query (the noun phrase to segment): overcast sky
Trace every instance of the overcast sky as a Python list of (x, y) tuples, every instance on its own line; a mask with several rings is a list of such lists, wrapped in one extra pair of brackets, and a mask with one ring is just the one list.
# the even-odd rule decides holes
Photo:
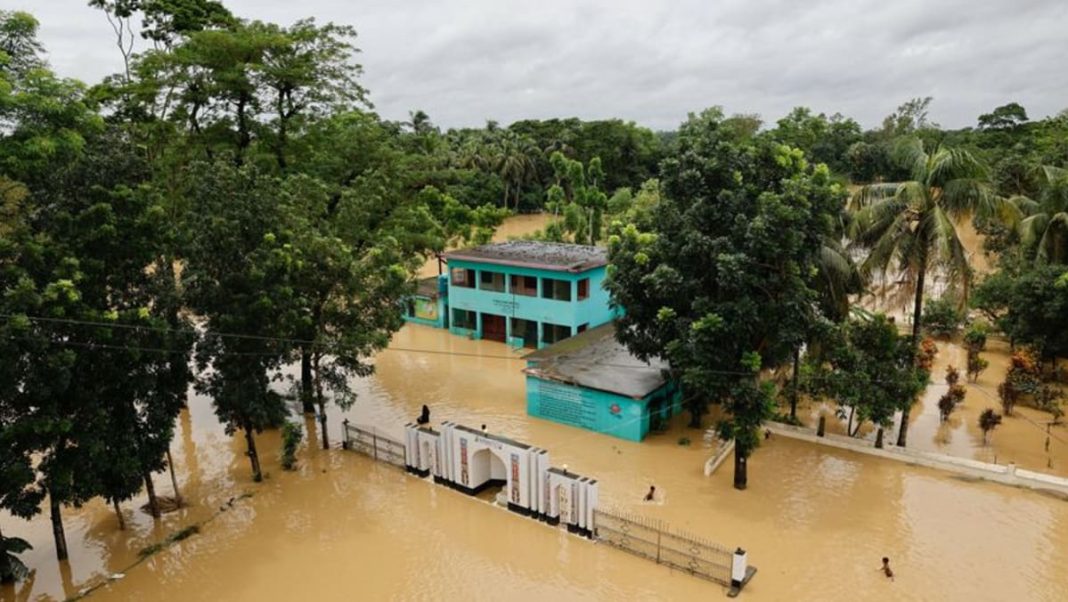
[[(302, 17), (353, 25), (358, 29), (365, 84), (379, 113), (389, 119), (405, 119), (409, 110), (423, 109), (438, 126), (477, 126), (492, 118), (506, 124), (518, 119), (577, 116), (586, 119), (619, 117), (657, 129), (673, 129), (691, 111), (719, 104), (729, 113), (757, 113), (771, 123), (799, 104), (827, 113), (842, 112), (871, 128), (908, 97), (933, 95), (932, 119), (947, 128), (974, 125), (977, 115), (1013, 100), (1024, 105), (1033, 119), (1068, 109), (1068, 0), (603, 0), (545, 0), (522, 2), (499, 0), (223, 0), (237, 16), (287, 24)], [(3, 8), (27, 10), (37, 15), (52, 66), (63, 75), (93, 82), (119, 69), (120, 58), (104, 15), (87, 7), (87, 0), (3, 0)]]

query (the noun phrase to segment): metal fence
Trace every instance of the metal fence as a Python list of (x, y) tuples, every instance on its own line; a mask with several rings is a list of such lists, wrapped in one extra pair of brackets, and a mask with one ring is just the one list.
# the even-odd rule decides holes
[(730, 586), (733, 552), (725, 547), (692, 535), (672, 531), (666, 524), (656, 520), (617, 512), (597, 509), (594, 513), (594, 535), (597, 540), (628, 552), (714, 582)]
[(384, 461), (400, 467), (405, 467), (405, 446), (401, 443), (370, 430), (365, 429), (349, 423), (344, 423), (345, 448), (351, 450), (365, 454), (379, 461)]

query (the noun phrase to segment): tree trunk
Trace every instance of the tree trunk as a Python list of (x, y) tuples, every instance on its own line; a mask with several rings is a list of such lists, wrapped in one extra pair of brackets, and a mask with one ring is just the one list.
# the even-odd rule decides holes
[(247, 451), (250, 461), (253, 474), (253, 480), (256, 482), (261, 482), (263, 477), (255, 443), (252, 425), (246, 422), (244, 428), (247, 447)]
[(126, 527), (120, 504), (118, 499), (112, 499), (113, 507), (115, 511), (119, 526), (119, 530), (125, 530)]
[(322, 388), (322, 382), (320, 376), (320, 356), (317, 354), (314, 359), (315, 383), (315, 392), (318, 404), (320, 427), (322, 438), (323, 450), (329, 450), (329, 439), (327, 427), (327, 416), (325, 410), (325, 399)]
[(10, 569), (8, 557), (4, 543), (4, 537), (1, 528), (0, 530), (0, 585), (10, 583), (14, 581), (13, 577), (9, 577), (10, 573)]
[(877, 435), (875, 445), (876, 449), (882, 449), (884, 446), (884, 430), (881, 426), (877, 431)]
[(790, 415), (791, 419), (796, 421), (796, 411), (797, 407), (799, 390), (798, 391), (799, 377), (800, 344), (794, 350), (793, 364), (792, 387), (790, 405)]
[[(914, 301), (913, 324), (912, 341), (914, 353), (918, 353), (922, 326), (922, 318), (923, 296), (926, 272), (926, 254), (924, 254), (921, 261), (917, 281)], [(906, 448), (911, 406), (913, 400), (909, 400), (909, 403), (902, 412), (902, 421), (898, 431), (897, 446)]]
[[(851, 408), (847, 425), (847, 435), (851, 437), (855, 437), (855, 433), (853, 430), (853, 420), (855, 412), (855, 406)], [(859, 432), (859, 424), (857, 430)]]
[(327, 428), (327, 417), (325, 411), (325, 402), (321, 396), (319, 402), (319, 414), (320, 428), (322, 436), (322, 441), (323, 449), (328, 450), (330, 446), (329, 443), (329, 438)]
[(56, 550), (57, 559), (61, 561), (67, 560), (69, 556), (63, 523), (62, 524), (61, 507), (60, 503), (56, 498), (53, 492), (49, 490), (49, 499), (51, 520)]
[(179, 489), (170, 448), (168, 448), (166, 452), (166, 456), (172, 483), (176, 505), (179, 507), (183, 505), (182, 497), (181, 497)]
[(691, 405), (689, 409), (690, 413), (690, 417), (689, 428), (693, 428), (697, 429), (701, 428), (701, 423), (702, 413), (698, 411), (697, 403), (696, 401), (691, 403)]
[(302, 409), (305, 414), (315, 414), (315, 409), (313, 394), (312, 354), (313, 353), (306, 347), (301, 347), (301, 379)]
[(747, 468), (748, 450), (745, 450), (740, 444), (736, 443), (734, 454), (734, 471), (733, 484), (736, 489), (744, 491), (747, 487)]
[(150, 471), (144, 471), (143, 478), (148, 496), (149, 501), (148, 503), (150, 514), (155, 518), (159, 518), (161, 515), (161, 511), (151, 475)]

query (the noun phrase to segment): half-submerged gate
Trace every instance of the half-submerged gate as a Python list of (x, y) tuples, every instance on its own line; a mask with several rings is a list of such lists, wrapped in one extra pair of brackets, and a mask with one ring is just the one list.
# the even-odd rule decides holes
[(520, 514), (534, 517), (553, 525), (564, 523), (570, 531), (592, 537), (593, 513), (598, 503), (598, 485), (596, 480), (560, 468), (550, 467), (549, 451), (497, 435), (450, 422), (444, 422), (439, 430), (406, 424), (406, 446), (407, 470), (421, 476), (433, 476), (435, 482), (474, 495), (489, 487), (502, 486), (506, 495), (508, 509)]
[(747, 554), (740, 548), (734, 551), (698, 537), (676, 532), (659, 521), (598, 508), (598, 482), (594, 479), (576, 474), (563, 467), (551, 467), (547, 450), (451, 422), (443, 422), (439, 430), (413, 424), (405, 424), (404, 441), (400, 442), (344, 421), (345, 447), (400, 467), (420, 477), (432, 476), (435, 482), (473, 496), (491, 487), (502, 487), (508, 510), (555, 525), (564, 524), (571, 532), (728, 587), (728, 596), (736, 596), (757, 571), (748, 564)]

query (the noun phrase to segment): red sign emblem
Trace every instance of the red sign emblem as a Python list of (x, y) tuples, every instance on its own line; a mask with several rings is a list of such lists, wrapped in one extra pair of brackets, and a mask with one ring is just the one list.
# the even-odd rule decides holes
[(616, 415), (620, 414), (621, 410), (621, 408), (618, 404), (614, 403), (610, 406), (610, 410), (612, 414)]

